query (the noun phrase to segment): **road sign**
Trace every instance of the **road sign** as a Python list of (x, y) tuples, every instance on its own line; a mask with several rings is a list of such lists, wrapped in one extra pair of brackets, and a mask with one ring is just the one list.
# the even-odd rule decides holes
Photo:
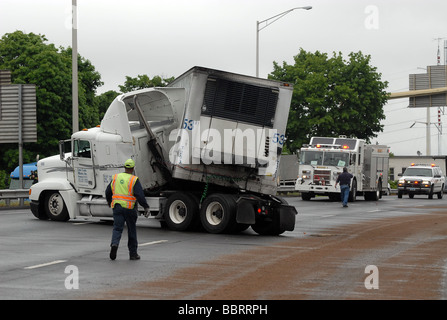
[[(427, 73), (421, 74), (409, 74), (409, 87), (410, 91), (415, 90), (425, 90), (430, 89), (443, 88), (447, 87), (447, 65), (439, 65), (435, 66), (427, 66)], [(420, 96), (410, 97), (409, 107), (440, 107), (447, 106), (447, 95), (444, 90), (443, 93)]]
[(8, 84), (4, 85), (0, 85), (0, 143), (37, 142), (37, 126), (36, 103), (36, 86), (31, 84)]

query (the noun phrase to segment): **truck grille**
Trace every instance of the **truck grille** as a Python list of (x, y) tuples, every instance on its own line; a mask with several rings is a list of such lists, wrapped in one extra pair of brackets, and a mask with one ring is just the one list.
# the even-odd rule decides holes
[(269, 88), (256, 86), (227, 80), (214, 78), (210, 77), (207, 82), (202, 110), (202, 114), (206, 115), (219, 117), (236, 121), (249, 123), (272, 128), (278, 99), (278, 91)]
[(315, 184), (325, 184), (330, 181), (331, 171), (329, 170), (315, 170), (314, 173), (314, 178), (313, 180)]

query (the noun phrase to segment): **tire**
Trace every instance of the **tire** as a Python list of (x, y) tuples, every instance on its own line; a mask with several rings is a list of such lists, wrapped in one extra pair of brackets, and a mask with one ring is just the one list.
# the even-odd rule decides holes
[(43, 202), (41, 200), (41, 203), (36, 203), (32, 201), (30, 204), (30, 208), (33, 215), (40, 220), (47, 220), (49, 219), (46, 212), (44, 208)]
[(374, 201), (377, 201), (381, 199), (382, 197), (382, 183), (380, 180), (377, 185), (376, 191), (369, 193), (369, 196), (365, 196), (367, 195), (364, 196), (368, 198), (368, 200)]
[(236, 203), (234, 198), (232, 195), (222, 194), (212, 194), (206, 198), (202, 204), (200, 212), (200, 219), (203, 227), (207, 232), (215, 234), (220, 233), (231, 232), (234, 228), (236, 224)]
[(428, 199), (433, 199), (434, 189), (434, 185), (432, 185), (430, 191), (428, 195)]
[(349, 196), (348, 201), (351, 202), (355, 202), (356, 200), (357, 187), (357, 183), (356, 180), (353, 180), (351, 190), (349, 194)]
[(68, 211), (65, 203), (62, 197), (59, 192), (55, 191), (51, 191), (46, 194), (44, 204), (45, 211), (49, 219), (56, 221), (69, 221), (69, 216)]
[(301, 191), (301, 196), (302, 200), (306, 201), (310, 201), (312, 197), (310, 193), (302, 192)]
[(191, 193), (176, 192), (169, 197), (166, 203), (164, 214), (164, 218), (166, 225), (170, 230), (179, 231), (184, 231), (192, 228), (196, 226), (198, 222), (198, 214), (199, 208), (197, 199)]

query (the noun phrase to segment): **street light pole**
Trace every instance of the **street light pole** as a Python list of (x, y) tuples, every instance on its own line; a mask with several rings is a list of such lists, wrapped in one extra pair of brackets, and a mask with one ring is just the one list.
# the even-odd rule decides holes
[[(278, 20), (294, 10), (301, 9), (308, 10), (312, 9), (312, 6), (306, 6), (304, 7), (299, 7), (293, 8), (281, 13), (271, 17), (262, 21), (256, 21), (256, 77), (259, 77), (259, 32), (274, 22)], [(262, 27), (260, 29), (260, 24), (262, 24), (263, 23), (267, 23)]]
[(78, 54), (77, 41), (77, 0), (72, 0), (72, 127), (73, 133), (79, 131), (79, 110), (78, 103), (78, 65), (77, 58)]

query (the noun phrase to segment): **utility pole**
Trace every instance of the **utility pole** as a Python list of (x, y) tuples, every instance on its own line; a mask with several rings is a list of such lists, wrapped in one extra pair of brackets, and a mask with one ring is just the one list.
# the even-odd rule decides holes
[(79, 118), (78, 95), (78, 63), (77, 58), (78, 54), (77, 41), (77, 0), (72, 0), (72, 127), (73, 133), (79, 131)]
[[(438, 107), (438, 121), (437, 125), (438, 133), (438, 155), (441, 155), (442, 151), (442, 131), (441, 112), (443, 115), (444, 111), (444, 108)], [(438, 41), (437, 56), (437, 66), (441, 65), (441, 55), (440, 44), (441, 40), (445, 39), (446, 38), (442, 38), (438, 37), (438, 38), (433, 39)], [(447, 54), (446, 56), (447, 50), (447, 41), (445, 40), (444, 41), (444, 62), (447, 62)], [(446, 65), (446, 63), (443, 64)]]

